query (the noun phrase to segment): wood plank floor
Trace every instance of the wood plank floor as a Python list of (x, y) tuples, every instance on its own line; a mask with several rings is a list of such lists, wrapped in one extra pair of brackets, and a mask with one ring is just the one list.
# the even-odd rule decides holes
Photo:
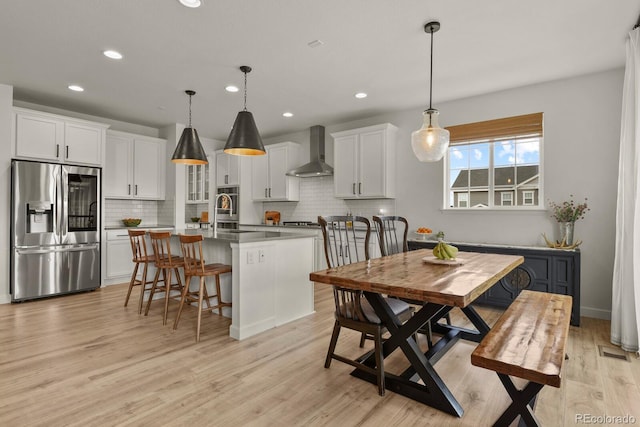
[[(471, 365), (470, 356), (475, 344), (460, 341), (435, 366), (465, 410), (463, 418), (456, 418), (388, 391), (384, 397), (379, 397), (375, 386), (350, 376), (351, 367), (334, 360), (330, 369), (322, 367), (333, 325), (331, 289), (327, 286), (316, 285), (316, 314), (240, 342), (228, 338), (229, 319), (204, 314), (200, 344), (195, 343), (195, 309), (186, 309), (177, 332), (162, 324), (162, 301), (153, 302), (148, 318), (137, 314), (135, 297), (127, 308), (123, 307), (126, 285), (115, 285), (93, 292), (24, 303), (0, 305), (0, 426), (106, 426), (115, 425), (152, 426), (490, 426), (510, 401), (495, 373)], [(544, 387), (535, 412), (544, 426), (578, 426), (577, 414), (618, 416), (631, 415), (640, 423), (640, 361), (630, 354), (630, 362), (599, 356), (597, 344), (609, 346), (609, 321), (583, 318), (581, 328), (571, 327), (568, 351), (570, 358), (565, 364), (562, 389)], [(344, 330), (337, 349), (353, 356), (363, 353), (357, 346), (358, 334)], [(399, 373), (405, 365), (400, 355), (393, 354), (386, 368)], [(487, 309), (480, 311), (491, 324), (501, 312)], [(171, 302), (169, 315), (171, 324), (178, 304)]]

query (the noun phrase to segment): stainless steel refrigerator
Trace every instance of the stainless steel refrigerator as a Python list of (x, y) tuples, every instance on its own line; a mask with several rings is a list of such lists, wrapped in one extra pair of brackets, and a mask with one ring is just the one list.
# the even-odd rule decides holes
[(100, 287), (101, 169), (97, 168), (13, 160), (11, 175), (12, 179), (11, 250), (11, 286), (12, 302), (95, 289)]

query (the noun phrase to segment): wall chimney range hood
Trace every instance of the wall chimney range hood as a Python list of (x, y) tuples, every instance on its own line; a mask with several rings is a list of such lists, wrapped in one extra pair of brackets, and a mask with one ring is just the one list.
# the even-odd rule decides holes
[(302, 166), (287, 172), (286, 175), (290, 176), (294, 176), (302, 178), (306, 178), (322, 176), (329, 176), (333, 175), (333, 168), (325, 163), (325, 130), (324, 126), (317, 125), (310, 128), (310, 162)]

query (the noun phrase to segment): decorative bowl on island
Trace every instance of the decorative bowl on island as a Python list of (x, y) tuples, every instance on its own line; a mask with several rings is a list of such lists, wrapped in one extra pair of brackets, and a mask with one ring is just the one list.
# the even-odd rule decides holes
[(191, 217), (191, 221), (194, 223), (196, 223), (200, 221), (200, 218), (198, 217)]
[(129, 227), (134, 227), (138, 226), (141, 222), (142, 220), (138, 218), (124, 218), (126, 219), (122, 219), (124, 226)]

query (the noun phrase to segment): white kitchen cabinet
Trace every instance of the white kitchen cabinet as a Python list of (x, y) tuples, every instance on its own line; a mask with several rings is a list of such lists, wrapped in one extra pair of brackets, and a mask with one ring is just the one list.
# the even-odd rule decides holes
[(165, 196), (164, 174), (166, 161), (165, 140), (117, 131), (108, 131), (105, 153), (105, 163), (103, 171), (103, 189), (105, 198), (122, 199), (134, 199), (163, 200)]
[(73, 164), (102, 166), (103, 157), (102, 155), (105, 132), (109, 125), (98, 123), (15, 107), (14, 112), (14, 127), (15, 157)]
[(334, 139), (334, 197), (347, 199), (368, 198), (395, 198), (395, 142), (397, 127), (387, 123), (379, 125), (339, 132), (331, 134)]
[[(130, 241), (128, 236), (128, 232), (125, 228), (120, 230), (111, 230), (107, 232), (106, 255), (106, 279), (112, 279), (120, 277), (124, 278), (131, 275), (133, 271), (134, 265), (132, 261), (133, 256)], [(147, 247), (148, 252), (151, 248)]]
[(226, 154), (221, 150), (220, 150), (216, 152), (216, 184), (218, 187), (225, 186), (239, 186), (240, 156)]
[[(129, 282), (134, 267), (132, 250), (127, 228), (107, 230), (104, 234), (105, 245), (106, 249), (103, 255), (103, 266), (107, 266), (103, 269), (103, 285), (109, 285)], [(147, 280), (152, 280), (156, 271), (153, 262), (148, 266)], [(145, 237), (147, 255), (153, 255), (153, 251), (150, 239), (147, 233)], [(173, 231), (173, 228), (140, 228), (145, 231)], [(138, 271), (138, 279), (142, 274), (142, 266)]]
[(298, 144), (291, 142), (284, 142), (266, 146), (266, 155), (252, 157), (252, 197), (254, 201), (299, 201), (299, 178), (287, 176), (286, 172), (299, 165)]
[[(186, 199), (186, 203), (205, 203), (209, 201), (210, 193), (210, 163), (207, 164), (199, 165), (186, 165), (186, 186), (187, 184)], [(207, 155), (207, 158), (209, 162), (211, 161), (211, 156)]]

